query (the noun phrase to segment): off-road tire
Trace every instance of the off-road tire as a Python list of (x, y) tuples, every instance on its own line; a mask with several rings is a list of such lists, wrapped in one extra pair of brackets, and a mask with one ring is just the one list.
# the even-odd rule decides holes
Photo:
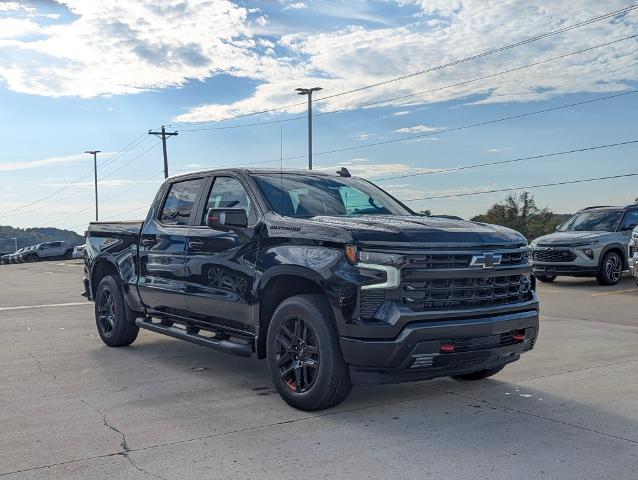
[(540, 281), (544, 283), (550, 283), (555, 281), (557, 277), (556, 275), (537, 275), (536, 278)]
[[(281, 397), (292, 407), (306, 411), (321, 410), (337, 405), (345, 399), (352, 388), (348, 366), (344, 361), (339, 343), (339, 338), (334, 319), (326, 298), (321, 295), (308, 294), (291, 297), (283, 301), (274, 312), (267, 332), (267, 356), (273, 382)], [(285, 369), (277, 364), (283, 358), (282, 349), (292, 354), (292, 347), (286, 350), (278, 339), (283, 333), (282, 327), (300, 318), (310, 329), (310, 337), (315, 345), (318, 367), (313, 381), (306, 391), (297, 391), (297, 385), (285, 380), (282, 374)], [(304, 350), (312, 343), (308, 342)]]
[(487, 378), (497, 374), (505, 368), (505, 364), (500, 366), (489, 369), (485, 369), (465, 374), (453, 376), (453, 378), (463, 380), (479, 380)]
[(612, 251), (605, 254), (601, 263), (596, 277), (599, 284), (607, 286), (616, 285), (622, 277), (623, 267), (623, 258), (616, 252)]
[[(98, 286), (95, 297), (95, 313), (97, 330), (101, 338), (106, 345), (113, 347), (127, 346), (133, 343), (137, 337), (140, 329), (134, 324), (134, 314), (127, 306), (124, 299), (123, 290), (121, 282), (116, 276), (111, 275), (103, 278)], [(108, 312), (106, 302), (109, 297), (112, 301), (112, 309)]]

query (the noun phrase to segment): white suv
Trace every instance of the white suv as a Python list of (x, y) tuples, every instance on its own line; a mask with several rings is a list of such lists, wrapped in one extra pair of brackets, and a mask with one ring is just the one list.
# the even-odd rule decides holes
[(73, 247), (67, 247), (63, 241), (52, 242), (42, 243), (27, 251), (23, 252), (22, 257), (23, 261), (30, 262), (41, 260), (63, 258), (71, 258), (73, 251)]

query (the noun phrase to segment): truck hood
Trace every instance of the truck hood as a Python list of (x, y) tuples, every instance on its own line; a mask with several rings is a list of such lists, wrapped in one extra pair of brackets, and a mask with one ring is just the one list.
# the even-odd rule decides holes
[(285, 222), (269, 222), (269, 235), (278, 236), (276, 232), (286, 232), (286, 237), (295, 237), (320, 238), (343, 243), (353, 242), (375, 244), (409, 243), (415, 246), (421, 243), (450, 245), (448, 244), (498, 245), (527, 244), (526, 240), (520, 233), (505, 227), (461, 220), (419, 216), (373, 215), (362, 215), (360, 216), (319, 216), (308, 219), (278, 217)]
[(611, 232), (577, 231), (566, 231), (564, 232), (557, 232), (536, 238), (533, 243), (540, 246), (570, 246), (574, 244), (589, 242), (595, 242), (603, 239), (611, 234)]

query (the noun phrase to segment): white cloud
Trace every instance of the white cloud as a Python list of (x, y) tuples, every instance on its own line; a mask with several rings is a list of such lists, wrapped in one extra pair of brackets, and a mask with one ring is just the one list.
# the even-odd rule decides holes
[(295, 10), (306, 9), (308, 8), (306, 4), (302, 2), (295, 2), (293, 3), (287, 4), (284, 8), (284, 10), (288, 10), (291, 9)]
[(395, 116), (403, 116), (408, 115), (412, 112), (408, 110), (404, 110), (402, 111), (398, 111), (393, 113), (392, 115)]
[(361, 132), (350, 136), (350, 138), (352, 138), (360, 141), (364, 141), (369, 139), (377, 135), (374, 133), (365, 132)]
[[(86, 97), (131, 94), (147, 90), (181, 86), (190, 80), (203, 80), (223, 73), (252, 80), (257, 86), (252, 94), (233, 103), (191, 106), (175, 119), (181, 121), (211, 120), (290, 104), (295, 98), (292, 90), (300, 85), (319, 85), (325, 89), (316, 99), (452, 61), (521, 40), (627, 6), (624, 0), (581, 0), (575, 9), (572, 0), (556, 0), (548, 6), (532, 1), (505, 2), (498, 0), (395, 0), (396, 15), (380, 19), (367, 3), (345, 2), (322, 14), (350, 19), (352, 26), (335, 30), (332, 26), (308, 31), (300, 24), (267, 26), (264, 8), (254, 12), (230, 0), (186, 0), (172, 4), (146, 0), (99, 1), (61, 0), (57, 2), (70, 11), (66, 22), (39, 26), (38, 39), (17, 39), (15, 34), (0, 40), (0, 74), (7, 88), (19, 92), (50, 96), (75, 96)], [(603, 92), (623, 90), (638, 79), (638, 47), (634, 39), (494, 79), (442, 89), (448, 85), (634, 34), (638, 24), (636, 12), (625, 15), (471, 62), (316, 103), (316, 110), (327, 111), (403, 95), (414, 95), (408, 99), (379, 104), (383, 106), (413, 105), (471, 97), (474, 102), (530, 102), (576, 92)], [(420, 8), (422, 17), (410, 18), (401, 11), (407, 6)], [(31, 32), (31, 24), (13, 24), (13, 32)], [(3, 2), (3, 9), (15, 11), (17, 2)], [(289, 113), (303, 111), (304, 105), (283, 110)], [(302, 2), (282, 2), (287, 7)], [(276, 43), (267, 48), (263, 40)], [(33, 14), (27, 21), (41, 18)]]
[(496, 153), (501, 152), (501, 149), (499, 148), (491, 148), (487, 151), (490, 153)]
[(57, 157), (51, 157), (43, 159), (20, 162), (0, 162), (0, 171), (13, 171), (22, 170), (55, 165), (62, 165), (75, 163), (89, 160), (89, 157), (83, 153), (81, 154), (75, 154)]
[(423, 125), (415, 125), (417, 126), (407, 127), (401, 128), (394, 131), (396, 133), (404, 133), (408, 134), (421, 133), (432, 132), (436, 131), (440, 129), (440, 127), (434, 127)]
[(272, 69), (277, 63), (271, 58), (258, 55), (255, 42), (249, 28), (250, 22), (248, 10), (227, 0), (189, 0), (171, 5), (148, 0), (134, 0), (90, 2), (79, 0), (60, 0), (77, 19), (53, 25), (40, 25), (38, 32), (43, 38), (39, 40), (0, 42), (0, 48), (13, 53), (0, 63), (0, 74), (9, 89), (19, 92), (50, 96), (71, 96), (90, 97), (104, 95), (130, 94), (150, 89), (180, 86), (190, 79), (201, 80), (220, 73), (260, 79), (268, 78)]
[(3, 39), (10, 39), (24, 35), (36, 33), (39, 31), (40, 27), (37, 23), (27, 19), (11, 18), (0, 18), (0, 46)]
[(316, 168), (317, 170), (329, 172), (338, 171), (341, 167), (345, 167), (354, 175), (366, 178), (373, 178), (411, 173), (426, 173), (436, 171), (437, 169), (422, 168), (400, 163), (392, 163), (374, 164), (370, 163), (365, 159), (355, 159), (342, 162), (337, 165), (327, 166)]
[[(548, 8), (529, 2), (503, 2), (499, 0), (427, 1), (404, 1), (421, 6), (425, 16), (435, 14), (442, 17), (435, 23), (420, 19), (400, 26), (379, 28), (355, 26), (336, 31), (313, 33), (306, 32), (283, 35), (278, 42), (279, 50), (285, 52), (287, 64), (281, 63), (267, 83), (260, 84), (250, 96), (229, 105), (200, 106), (178, 117), (180, 121), (221, 119), (228, 115), (262, 110), (292, 103), (290, 89), (301, 84), (315, 84), (324, 88), (317, 98), (346, 90), (354, 89), (486, 51), (593, 17), (602, 13), (598, 0), (583, 0), (575, 10), (571, 0), (557, 0)], [(472, 97), (472, 101), (493, 102), (531, 102), (575, 92), (606, 92), (628, 89), (631, 81), (638, 81), (638, 47), (634, 39), (493, 79), (449, 87), (452, 84), (505, 70), (634, 34), (638, 23), (636, 14), (632, 13), (621, 18), (598, 23), (535, 43), (470, 62), (393, 83), (315, 103), (317, 110), (329, 111), (406, 95), (414, 95), (406, 99), (384, 103), (379, 106), (413, 105)], [(603, 12), (627, 6), (620, 0), (605, 2)], [(301, 111), (303, 107), (285, 109), (289, 113)]]

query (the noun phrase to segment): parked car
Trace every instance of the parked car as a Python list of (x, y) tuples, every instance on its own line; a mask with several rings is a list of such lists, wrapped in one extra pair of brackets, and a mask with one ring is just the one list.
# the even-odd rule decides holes
[(35, 246), (30, 246), (25, 248), (23, 251), (16, 255), (15, 263), (22, 263), (30, 261), (34, 261), (32, 259), (32, 252), (37, 249), (38, 245), (33, 245)]
[(26, 250), (26, 247), (24, 247), (17, 250), (17, 251), (10, 255), (8, 259), (8, 263), (19, 263), (16, 261), (18, 261), (20, 254)]
[(632, 231), (632, 235), (628, 247), (629, 269), (630, 273), (634, 278), (638, 285), (638, 226)]
[(79, 245), (74, 247), (72, 254), (72, 258), (75, 259), (80, 259), (84, 258), (84, 255), (85, 245)]
[(41, 260), (62, 259), (72, 259), (73, 247), (68, 246), (62, 241), (56, 241), (54, 242), (47, 242), (36, 245), (30, 248), (29, 250), (22, 253), (22, 260), (26, 262), (33, 262)]
[(628, 269), (628, 244), (634, 228), (638, 223), (638, 204), (625, 207), (616, 207), (604, 206), (590, 207), (580, 211), (558, 227), (556, 232), (536, 239), (531, 244), (533, 267), (534, 273), (539, 280), (545, 282), (552, 282), (559, 276), (596, 277), (601, 285), (614, 285), (620, 281), (623, 271)]
[(10, 253), (3, 253), (0, 257), (0, 264), (8, 264), (11, 256), (14, 252)]
[(525, 237), (505, 227), (419, 215), (367, 180), (351, 177), (345, 168), (336, 175), (309, 172), (230, 169), (186, 174), (168, 179), (160, 189), (144, 222), (90, 223), (85, 256), (85, 295), (94, 300), (97, 331), (106, 345), (117, 347), (132, 344), (142, 328), (228, 353), (267, 359), (273, 382), (283, 399), (296, 408), (313, 411), (339, 404), (348, 394), (352, 385), (414, 381), (447, 376), (473, 381), (494, 375), (534, 347), (538, 332), (538, 306)]

